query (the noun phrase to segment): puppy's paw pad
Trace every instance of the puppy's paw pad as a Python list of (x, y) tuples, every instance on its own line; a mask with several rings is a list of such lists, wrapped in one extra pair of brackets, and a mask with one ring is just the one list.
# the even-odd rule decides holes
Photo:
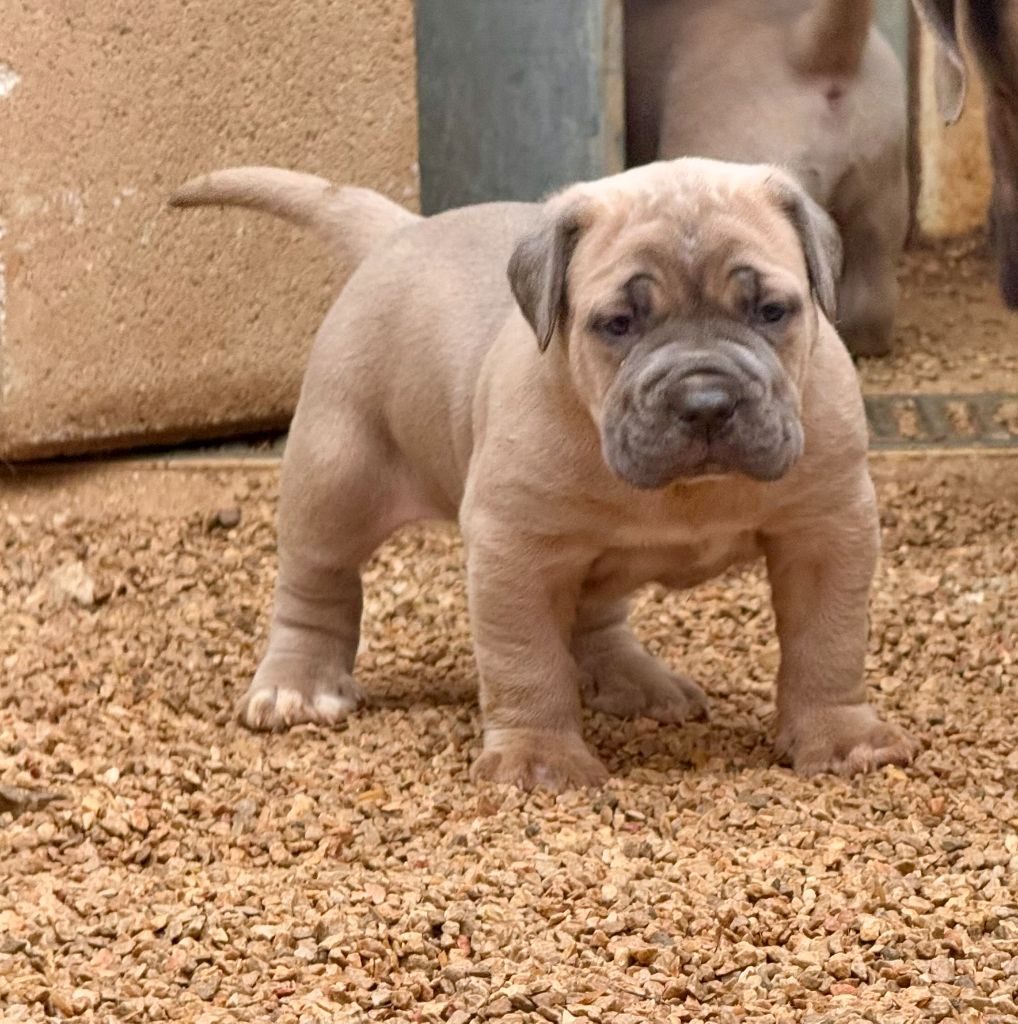
[(302, 724), (336, 725), (360, 704), (361, 695), (351, 677), (347, 677), (339, 684), (329, 688), (320, 687), (309, 692), (301, 688), (282, 685), (252, 687), (238, 705), (238, 718), (246, 727), (260, 731), (279, 730)]
[(516, 739), (500, 738), (493, 743), (486, 737), (486, 748), (473, 763), (470, 774), (473, 781), (485, 781), (513, 785), (527, 791), (540, 787), (557, 792), (567, 789), (599, 787), (609, 779), (607, 769), (589, 750), (580, 736), (563, 736), (546, 733), (540, 736), (530, 735)]
[(866, 773), (888, 765), (905, 766), (911, 763), (920, 748), (920, 744), (902, 728), (882, 721), (873, 709), (864, 706), (835, 709), (821, 716), (810, 716), (809, 722), (794, 729), (794, 738), (789, 733), (779, 734), (779, 747), (789, 755), (795, 771), (804, 775), (830, 772), (846, 776)]

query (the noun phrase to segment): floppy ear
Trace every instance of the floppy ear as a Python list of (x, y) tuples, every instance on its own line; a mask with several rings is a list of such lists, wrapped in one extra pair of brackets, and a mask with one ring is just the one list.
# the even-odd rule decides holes
[(933, 33), (936, 43), (935, 86), (938, 109), (946, 124), (953, 124), (959, 119), (964, 105), (967, 86), (967, 73), (959, 42), (958, 19), (956, 0), (912, 0), (913, 6), (923, 24)]
[(567, 310), (566, 295), (566, 280), (568, 267), (580, 228), (578, 210), (575, 203), (556, 210), (553, 205), (545, 214), (545, 221), (536, 233), (521, 239), (508, 263), (508, 276), (513, 293), (522, 312), (535, 333), (540, 351), (544, 353), (564, 318)]
[(842, 245), (840, 233), (835, 223), (825, 210), (816, 203), (800, 185), (790, 178), (770, 179), (776, 191), (778, 203), (798, 234), (805, 258), (811, 290), (825, 315), (831, 322), (835, 322), (837, 303), (837, 283), (841, 277), (842, 263)]

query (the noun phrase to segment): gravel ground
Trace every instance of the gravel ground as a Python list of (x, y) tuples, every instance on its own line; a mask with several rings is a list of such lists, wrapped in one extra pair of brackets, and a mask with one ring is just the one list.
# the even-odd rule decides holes
[(1000, 298), (984, 235), (980, 233), (969, 237), (915, 248), (905, 253), (898, 268), (901, 294), (892, 356), (885, 358), (859, 360), (859, 372), (867, 392), (973, 392), (992, 391), (1018, 394), (1018, 315), (1005, 309)]
[(593, 1021), (635, 1024), (645, 1021), (1015, 1021), (1018, 992), (1018, 800), (1015, 793), (1018, 668), (1011, 643), (1018, 610), (1018, 460), (878, 462), (886, 548), (875, 597), (869, 675), (875, 700), (926, 743), (916, 765), (850, 781), (829, 777), (804, 780), (772, 765), (767, 733), (777, 653), (764, 582), (754, 569), (680, 596), (649, 589), (639, 600), (635, 622), (652, 649), (696, 675), (713, 698), (713, 723), (677, 728), (591, 716), (588, 734), (616, 777), (604, 791), (527, 795), (469, 784), (466, 769), (479, 737), (458, 538), (448, 529), (411, 530), (388, 544), (371, 565), (360, 674), (371, 703), (338, 732), (305, 727), (283, 736), (253, 736), (232, 723), (230, 706), (246, 685), (261, 646), (274, 572), (274, 469), (138, 471), (123, 465), (8, 488), (0, 500), (6, 542), (0, 570), (3, 688), (0, 694), (0, 1016), (5, 1022), (59, 1018), (101, 1021)]

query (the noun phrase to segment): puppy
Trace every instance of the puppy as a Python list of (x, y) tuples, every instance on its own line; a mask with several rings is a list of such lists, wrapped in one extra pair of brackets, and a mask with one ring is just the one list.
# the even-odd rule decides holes
[(750, 558), (767, 559), (782, 653), (777, 689), (777, 748), (799, 771), (858, 771), (911, 759), (914, 742), (867, 705), (863, 678), (868, 594), (878, 548), (878, 517), (866, 461), (867, 430), (851, 360), (831, 325), (840, 255), (836, 228), (793, 178), (775, 168), (686, 159), (659, 163), (563, 191), (542, 205), (504, 203), (467, 207), (422, 220), (368, 192), (334, 189), (319, 178), (262, 169), (225, 170), (187, 184), (172, 198), (175, 205), (242, 204), (317, 225), (340, 249), (348, 236), (363, 258), (320, 330), (310, 359), (284, 459), (279, 517), (279, 575), (267, 652), (240, 707), (241, 721), (258, 730), (339, 721), (361, 700), (353, 675), (362, 603), (359, 567), (395, 528), (420, 519), (458, 519), (466, 542), (469, 600), (485, 736), (472, 778), (555, 789), (601, 783), (607, 772), (581, 735), (581, 702), (614, 714), (680, 722), (706, 707), (701, 688), (648, 655), (627, 625), (627, 595), (647, 581), (688, 588)]
[(844, 271), (839, 283), (839, 329), (853, 354), (874, 355), (889, 352), (897, 295), (895, 262), (903, 246), (909, 215), (905, 81), (891, 47), (871, 25), (874, 0), (626, 0), (627, 109), (629, 160), (637, 164), (663, 157), (691, 155), (784, 165), (834, 218), (844, 239)]

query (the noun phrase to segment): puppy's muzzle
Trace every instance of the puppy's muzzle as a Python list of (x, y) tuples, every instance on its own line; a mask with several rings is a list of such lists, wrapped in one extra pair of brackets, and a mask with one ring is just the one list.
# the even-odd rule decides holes
[(640, 489), (653, 489), (678, 480), (717, 474), (740, 473), (759, 480), (775, 480), (784, 474), (802, 453), (802, 433), (796, 401), (779, 362), (770, 351), (753, 352), (746, 345), (717, 343), (713, 352), (690, 348), (680, 343), (667, 342), (648, 351), (631, 353), (606, 397), (602, 426), (602, 446), (607, 464), (617, 476)]

